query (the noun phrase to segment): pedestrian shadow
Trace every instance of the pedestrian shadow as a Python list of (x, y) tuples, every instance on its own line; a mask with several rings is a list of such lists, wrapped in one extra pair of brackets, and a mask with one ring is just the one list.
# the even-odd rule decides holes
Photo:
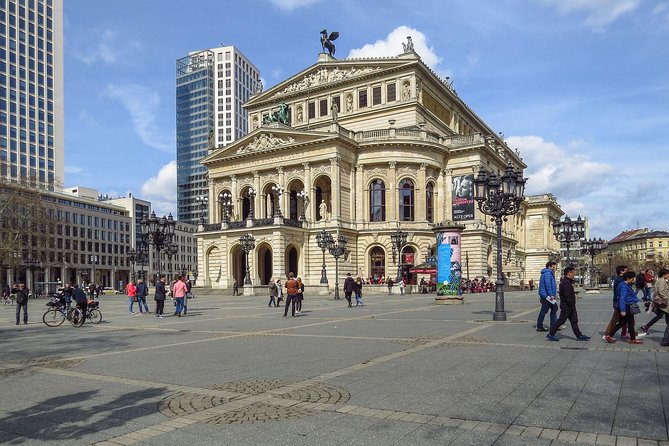
[(9, 435), (3, 435), (4, 444), (16, 444), (31, 443), (35, 440), (60, 442), (79, 439), (85, 436), (121, 426), (144, 415), (154, 414), (157, 410), (157, 399), (167, 394), (167, 388), (159, 388), (134, 391), (120, 395), (111, 401), (91, 405), (91, 400), (100, 396), (100, 391), (96, 390), (76, 392), (47, 399), (24, 409), (13, 411), (0, 419), (0, 429)]

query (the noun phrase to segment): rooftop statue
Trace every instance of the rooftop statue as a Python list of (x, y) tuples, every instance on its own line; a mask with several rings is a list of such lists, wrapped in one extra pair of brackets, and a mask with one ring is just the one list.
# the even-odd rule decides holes
[(403, 47), (404, 53), (413, 52), (414, 50), (414, 46), (411, 35), (410, 37), (409, 35), (407, 38), (407, 43), (402, 43)]
[(321, 31), (321, 38), (320, 38), (322, 46), (323, 52), (327, 49), (331, 57), (334, 57), (335, 51), (335, 45), (331, 42), (335, 40), (339, 37), (339, 32), (333, 32), (328, 36), (326, 28)]

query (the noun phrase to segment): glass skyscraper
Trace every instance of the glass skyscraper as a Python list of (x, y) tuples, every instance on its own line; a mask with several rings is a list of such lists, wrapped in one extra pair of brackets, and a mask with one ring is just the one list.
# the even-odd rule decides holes
[(211, 148), (226, 145), (249, 132), (247, 113), (242, 107), (260, 83), (260, 74), (256, 67), (234, 46), (222, 46), (217, 48), (194, 52), (176, 61), (176, 129), (177, 151), (177, 220), (187, 223), (197, 224), (201, 218), (208, 219), (207, 209), (201, 205), (201, 199), (208, 195), (208, 188), (206, 180), (206, 168), (200, 164), (200, 160), (209, 153)]
[(12, 181), (27, 180), (32, 184), (52, 190), (62, 189), (64, 164), (63, 125), (63, 0), (0, 0), (0, 177)]

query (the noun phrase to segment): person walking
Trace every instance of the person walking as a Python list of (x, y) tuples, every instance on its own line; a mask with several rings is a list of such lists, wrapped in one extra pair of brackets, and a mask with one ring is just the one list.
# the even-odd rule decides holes
[(128, 309), (129, 311), (129, 315), (134, 315), (133, 309), (134, 303), (137, 299), (136, 294), (136, 287), (134, 281), (131, 281), (127, 284), (126, 289), (126, 293), (128, 297), (129, 301), (129, 305)]
[(233, 296), (238, 296), (239, 294), (239, 288), (238, 281), (236, 280), (234, 280), (233, 287)]
[[(633, 308), (634, 304), (638, 304), (639, 299), (638, 299), (637, 294), (632, 288), (632, 284), (634, 284), (636, 280), (636, 274), (632, 271), (627, 271), (622, 275), (623, 282), (619, 284), (619, 309), (621, 319), (626, 321), (627, 326), (630, 337), (629, 344), (642, 344), (642, 340), (636, 339), (636, 333), (634, 329), (635, 320)], [(616, 327), (610, 336), (613, 336), (617, 330)]]
[(404, 295), (405, 285), (405, 283), (404, 278), (401, 278), (399, 284), (398, 284), (401, 296), (402, 295)]
[(557, 319), (557, 285), (555, 275), (555, 271), (557, 267), (557, 263), (553, 261), (549, 261), (541, 272), (540, 277), (538, 293), (540, 300), (541, 308), (538, 317), (536, 327), (536, 332), (545, 332), (549, 330), (543, 326), (546, 314), (550, 311), (549, 319), (551, 326)]
[(550, 341), (560, 341), (555, 335), (559, 329), (568, 319), (577, 341), (587, 341), (591, 339), (589, 336), (583, 335), (578, 326), (578, 316), (576, 308), (576, 296), (573, 284), (575, 273), (574, 267), (566, 267), (559, 285), (560, 305), (560, 314), (557, 320), (551, 324), (550, 330), (546, 337)]
[[(186, 286), (186, 294), (184, 295), (183, 304), (183, 313), (184, 317), (187, 313), (188, 309), (188, 301), (194, 297), (194, 295), (192, 291), (192, 284), (190, 280), (189, 279), (184, 282)], [(185, 280), (185, 275), (184, 278)]]
[(356, 302), (356, 306), (364, 306), (363, 302), (362, 301), (362, 292), (363, 282), (360, 276), (358, 276), (355, 281), (355, 285), (354, 289)]
[(24, 281), (20, 281), (16, 287), (12, 289), (12, 293), (16, 295), (16, 325), (19, 325), (21, 317), (21, 310), (23, 310), (23, 322), (26, 326), (28, 322), (28, 312), (27, 314), (29, 295), (29, 289), (25, 285)]
[(653, 271), (647, 268), (644, 273), (645, 286), (644, 291), (644, 296), (645, 308), (646, 312), (651, 313), (652, 304), (651, 306), (654, 286), (655, 281), (655, 277)]
[[(144, 314), (145, 310), (146, 315), (150, 314), (149, 313), (149, 309), (146, 301), (146, 297), (148, 294), (148, 288), (143, 279), (139, 279), (138, 283), (136, 286), (136, 295), (140, 314)], [(144, 307), (144, 311), (143, 310)]]
[(392, 290), (394, 283), (394, 282), (390, 276), (387, 280), (388, 294), (390, 295), (392, 294)]
[(276, 299), (278, 295), (278, 288), (276, 283), (273, 277), (270, 279), (269, 288), (269, 295), (270, 301), (269, 299), (268, 307), (271, 307), (273, 303), (275, 307), (278, 307), (278, 303), (277, 303)]
[[(616, 276), (613, 283), (613, 313), (603, 335), (602, 339), (608, 343), (614, 343), (616, 340), (612, 337), (612, 333), (624, 325), (624, 322), (621, 318), (619, 308), (619, 284), (623, 282), (622, 276), (627, 272), (627, 265), (618, 265), (616, 268)], [(626, 324), (623, 328), (626, 332)]]
[(348, 307), (351, 308), (352, 306), (352, 295), (355, 289), (355, 280), (352, 278), (351, 273), (347, 273), (347, 276), (344, 282), (343, 286), (345, 299), (346, 299), (348, 303)]
[(288, 308), (291, 306), (291, 312), (293, 317), (295, 317), (295, 313), (297, 296), (299, 291), (298, 284), (297, 280), (294, 277), (294, 275), (291, 271), (288, 276), (288, 279), (285, 284), (287, 297), (286, 300), (284, 313), (283, 317), (287, 317)]
[(669, 325), (669, 306), (667, 305), (669, 302), (669, 269), (665, 268), (661, 268), (658, 272), (654, 285), (652, 300), (652, 308), (655, 315), (652, 319), (640, 328), (641, 332), (648, 334), (651, 326), (664, 317), (666, 325)]
[(296, 314), (301, 314), (302, 308), (302, 304), (304, 297), (304, 288), (305, 288), (301, 278), (299, 276), (297, 279), (298, 285), (298, 289), (296, 307)]
[(278, 278), (276, 282), (277, 290), (277, 305), (280, 304), (283, 299), (283, 293), (282, 284), (280, 278)]
[(155, 314), (157, 318), (163, 318), (164, 310), (164, 305), (166, 298), (166, 286), (165, 282), (166, 280), (164, 276), (156, 283), (154, 297), (156, 304), (155, 310)]
[(174, 315), (178, 317), (182, 316), (182, 312), (184, 308), (184, 301), (186, 294), (188, 291), (187, 286), (185, 282), (185, 276), (180, 276), (178, 280), (174, 283), (172, 291), (173, 296), (176, 302), (176, 306)]

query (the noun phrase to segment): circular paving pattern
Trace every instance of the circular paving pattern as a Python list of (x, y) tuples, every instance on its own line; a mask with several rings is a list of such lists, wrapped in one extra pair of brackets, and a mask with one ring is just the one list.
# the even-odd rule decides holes
[[(281, 392), (281, 388), (300, 384), (279, 380), (250, 380), (212, 386), (212, 389), (240, 394), (240, 396), (253, 396), (271, 392), (271, 397), (306, 403), (321, 404), (334, 404), (347, 402), (350, 398), (350, 394), (347, 390), (319, 383), (313, 383), (285, 392)], [(235, 410), (211, 417), (204, 422), (212, 424), (237, 424), (280, 420), (298, 418), (315, 414), (320, 411), (297, 405), (290, 406), (274, 405), (264, 402), (254, 402)], [(181, 416), (209, 409), (227, 403), (229, 399), (219, 396), (204, 395), (179, 392), (165, 398), (158, 405), (159, 411), (169, 417)]]

